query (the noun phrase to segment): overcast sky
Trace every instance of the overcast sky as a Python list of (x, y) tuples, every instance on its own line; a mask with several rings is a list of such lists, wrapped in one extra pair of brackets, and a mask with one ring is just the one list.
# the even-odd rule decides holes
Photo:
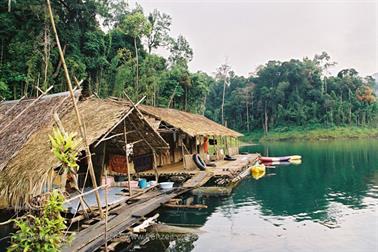
[(287, 60), (293, 58), (312, 57), (316, 54), (325, 51), (339, 64), (331, 71), (336, 74), (340, 69), (353, 67), (364, 76), (378, 71), (378, 52), (377, 21), (378, 5), (376, 0), (349, 0), (345, 1), (337, 0), (300, 0), (287, 1), (281, 0), (241, 0), (237, 1), (213, 0), (139, 0), (146, 14), (155, 8), (170, 15), (173, 20), (171, 34), (175, 36), (181, 34), (186, 37), (194, 51), (194, 57), (189, 67), (194, 71), (201, 70), (212, 74), (218, 66), (227, 60), (237, 74), (244, 75), (254, 71), (257, 66), (264, 64), (269, 60)]

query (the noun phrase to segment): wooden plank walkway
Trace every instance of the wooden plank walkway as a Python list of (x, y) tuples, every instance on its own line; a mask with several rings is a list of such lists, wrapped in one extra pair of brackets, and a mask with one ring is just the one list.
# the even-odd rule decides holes
[(257, 158), (259, 154), (249, 154), (245, 155), (235, 155), (236, 160), (234, 161), (229, 161), (223, 160), (216, 162), (216, 166), (217, 167), (213, 168), (208, 169), (214, 172), (214, 176), (222, 176), (235, 177), (249, 165), (253, 163)]
[(208, 181), (210, 180), (213, 175), (213, 172), (203, 171), (201, 171), (195, 175), (190, 179), (183, 184), (182, 187), (185, 188), (192, 188), (199, 187), (203, 185)]
[[(246, 167), (245, 166), (252, 163), (258, 156), (258, 154), (252, 153), (245, 155), (238, 155), (232, 156), (237, 159), (234, 161), (219, 160), (214, 162), (216, 165), (216, 167), (208, 167), (207, 170), (213, 172), (214, 172), (213, 176), (226, 176), (233, 177)], [(193, 176), (201, 172), (200, 169), (195, 169), (191, 170), (185, 169), (183, 163), (182, 162), (174, 164), (168, 165), (162, 167), (158, 167), (158, 171), (159, 175), (189, 175)], [(144, 176), (155, 176), (155, 171), (151, 170), (140, 172), (139, 175), (143, 177)]]
[[(157, 209), (163, 204), (183, 193), (187, 192), (189, 189), (176, 188), (171, 191), (159, 193), (157, 196), (155, 191), (147, 192), (151, 197), (142, 199), (130, 205), (126, 205), (118, 209), (114, 212), (109, 212), (109, 219), (107, 225), (107, 239), (108, 241), (114, 238), (119, 234), (127, 230), (133, 225), (139, 222), (141, 218)], [(80, 251), (93, 251), (101, 247), (105, 242), (105, 221), (101, 221), (81, 231), (75, 235), (75, 238), (69, 246), (63, 248), (63, 252)]]

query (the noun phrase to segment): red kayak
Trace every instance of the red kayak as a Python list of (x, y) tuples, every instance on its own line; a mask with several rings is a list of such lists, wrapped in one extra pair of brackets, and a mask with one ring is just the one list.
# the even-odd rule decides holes
[(261, 162), (265, 163), (268, 162), (280, 162), (289, 161), (290, 157), (291, 156), (287, 156), (283, 157), (261, 157), (259, 158)]
[(293, 164), (288, 161), (283, 161), (279, 162), (275, 161), (276, 162), (263, 162), (263, 164), (267, 167), (271, 166), (284, 165), (288, 165)]

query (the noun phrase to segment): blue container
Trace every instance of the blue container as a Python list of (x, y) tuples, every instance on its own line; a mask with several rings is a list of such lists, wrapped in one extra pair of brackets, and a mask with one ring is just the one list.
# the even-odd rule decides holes
[(147, 181), (146, 179), (142, 178), (143, 179), (139, 179), (138, 186), (142, 189), (146, 188), (148, 186)]

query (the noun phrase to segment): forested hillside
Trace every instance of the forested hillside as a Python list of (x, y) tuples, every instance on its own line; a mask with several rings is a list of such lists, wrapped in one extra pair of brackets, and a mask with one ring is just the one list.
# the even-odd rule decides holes
[(247, 132), (253, 129), (263, 129), (266, 133), (270, 128), (296, 126), (315, 128), (319, 127), (346, 126), (376, 126), (378, 117), (378, 106), (374, 90), (376, 84), (372, 77), (361, 77), (355, 69), (346, 69), (341, 71), (335, 76), (328, 75), (328, 68), (334, 64), (326, 52), (311, 58), (300, 60), (293, 59), (285, 62), (271, 61), (260, 67), (248, 78), (237, 76), (231, 72), (226, 81), (219, 80), (212, 89), (208, 98), (206, 115), (220, 121), (222, 90), (226, 82), (226, 96), (224, 108), (225, 118), (229, 126)]
[[(143, 13), (142, 7), (138, 6), (132, 10), (122, 1), (98, 1), (56, 0), (52, 2), (62, 46), (64, 48), (66, 60), (71, 74), (79, 80), (84, 79), (91, 92), (103, 97), (112, 96), (123, 97), (124, 91), (136, 101), (145, 95), (147, 104), (166, 107), (168, 106), (200, 113), (205, 109), (205, 98), (213, 81), (211, 77), (202, 72), (191, 73), (188, 68), (188, 62), (192, 60), (193, 52), (185, 37), (181, 35), (175, 38), (169, 35), (172, 17), (156, 10), (151, 13)], [(49, 86), (54, 85), (53, 93), (66, 90), (64, 78), (55, 42), (47, 15), (45, 1), (41, 0), (31, 0), (29, 1), (11, 1), (10, 11), (8, 11), (8, 1), (0, 1), (0, 95), (7, 99), (15, 99), (25, 96), (37, 96), (37, 85), (44, 90)], [(158, 47), (164, 47), (170, 52), (169, 57), (165, 58), (154, 53)]]
[[(286, 62), (271, 61), (260, 67), (248, 77), (237, 76), (228, 65), (214, 66), (214, 73), (191, 72), (187, 66), (193, 57), (193, 51), (184, 36), (172, 37), (169, 32), (173, 20), (169, 15), (156, 10), (151, 13), (145, 13), (140, 5), (133, 9), (119, 0), (106, 1), (90, 0), (85, 1), (69, 0), (53, 0), (52, 2), (61, 41), (71, 75), (80, 80), (84, 79), (84, 87), (100, 97), (114, 96), (121, 97), (126, 93), (135, 101), (146, 95), (145, 103), (150, 105), (176, 108), (205, 115), (232, 128), (245, 132), (260, 129), (267, 131), (272, 128), (290, 126), (309, 126), (316, 127), (340, 125), (371, 125), (376, 123), (378, 110), (374, 92), (375, 81), (370, 77), (360, 77), (355, 69), (344, 69), (335, 76), (329, 76), (328, 69), (334, 64), (326, 53), (301, 60), (294, 59)], [(66, 90), (63, 72), (48, 18), (44, 0), (31, 0), (29, 1), (9, 1), (0, 1), (0, 96), (4, 99), (18, 99), (25, 96), (32, 97), (38, 94), (37, 86), (45, 91), (49, 86), (54, 86), (53, 92), (61, 92)], [(165, 57), (155, 54), (157, 48), (164, 48), (169, 52), (169, 56)]]

